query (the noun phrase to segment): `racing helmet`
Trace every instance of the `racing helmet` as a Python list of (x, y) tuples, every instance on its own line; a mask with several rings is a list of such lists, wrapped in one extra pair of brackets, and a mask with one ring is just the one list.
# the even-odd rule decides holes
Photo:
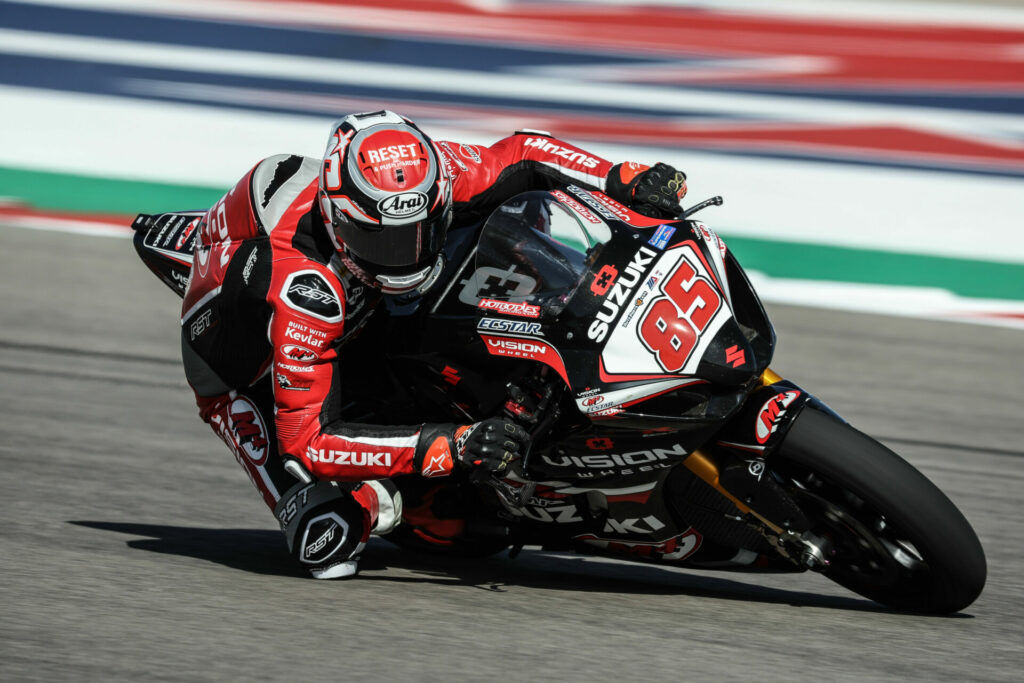
[(452, 217), (452, 206), (450, 178), (432, 141), (414, 123), (395, 113), (387, 110), (346, 116), (335, 124), (323, 158), (318, 189), (318, 200), (325, 225), (342, 261), (358, 278), (388, 294), (396, 294), (429, 287), (439, 277), (443, 264), (441, 252)]

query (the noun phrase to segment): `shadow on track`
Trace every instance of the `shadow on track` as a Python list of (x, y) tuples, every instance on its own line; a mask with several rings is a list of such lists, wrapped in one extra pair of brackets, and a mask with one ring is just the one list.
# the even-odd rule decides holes
[(258, 574), (297, 577), (303, 577), (304, 573), (288, 555), (283, 535), (275, 530), (235, 529), (217, 529), (146, 524), (95, 521), (68, 521), (74, 525), (146, 538), (126, 541), (126, 545), (131, 548), (153, 552), (191, 557), (224, 565), (236, 569)]
[[(694, 572), (690, 573), (650, 564), (594, 561), (593, 557), (568, 553), (552, 553), (526, 549), (513, 561), (504, 553), (488, 558), (472, 559), (432, 555), (401, 549), (382, 539), (373, 538), (364, 551), (360, 565), (360, 580), (405, 583), (433, 583), (471, 588), (492, 592), (507, 592), (518, 587), (579, 592), (603, 592), (624, 594), (673, 595), (857, 611), (894, 613), (888, 609), (861, 598), (830, 596), (766, 587)], [(98, 521), (68, 521), (77, 526), (143, 537), (125, 542), (128, 547), (153, 552), (191, 557), (258, 574), (305, 579), (305, 573), (285, 551), (283, 537), (277, 530), (219, 529)]]

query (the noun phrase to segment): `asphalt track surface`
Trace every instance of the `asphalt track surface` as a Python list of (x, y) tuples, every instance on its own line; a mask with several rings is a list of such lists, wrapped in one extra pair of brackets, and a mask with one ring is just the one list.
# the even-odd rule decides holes
[(306, 580), (287, 557), (274, 521), (226, 449), (198, 418), (178, 363), (176, 297), (144, 269), (127, 240), (0, 228), (0, 510), (0, 680), (639, 680), (1018, 680), (1024, 661), (1020, 625), (1024, 619), (1024, 542), (1020, 380), (1024, 333), (1013, 330), (772, 306), (779, 343), (774, 369), (821, 397), (863, 430), (883, 440), (926, 473), (960, 506), (983, 540), (989, 563), (989, 583), (977, 602), (960, 615), (938, 618), (893, 613), (814, 575), (767, 576), (691, 572), (526, 550), (515, 560), (443, 561), (400, 553), (381, 539), (370, 543), (358, 580), (336, 583)]

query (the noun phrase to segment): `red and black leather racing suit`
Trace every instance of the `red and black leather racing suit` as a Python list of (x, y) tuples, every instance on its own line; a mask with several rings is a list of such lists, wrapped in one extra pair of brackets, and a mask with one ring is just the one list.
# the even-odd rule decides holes
[[(295, 458), (315, 479), (354, 482), (411, 474), (443, 477), (451, 472), (451, 458), (440, 464), (417, 450), (422, 425), (406, 427), (348, 423), (340, 418), (341, 394), (361, 391), (361, 386), (341, 386), (337, 369), (347, 343), (379, 302), (379, 295), (344, 269), (326, 232), (316, 200), (320, 160), (280, 154), (261, 161), (208, 211), (200, 229), (192, 271), (182, 310), (182, 352), (187, 379), (194, 390), (201, 415), (232, 450), (269, 507), (274, 508), (297, 480), (282, 467), (287, 458)], [(519, 192), (570, 183), (589, 189), (604, 190), (612, 163), (545, 134), (523, 131), (485, 147), (438, 140), (437, 151), (452, 179), (455, 225), (482, 219), (497, 205)], [(349, 488), (363, 512), (362, 541), (376, 518), (376, 495), (367, 487)], [(358, 361), (371, 367), (380, 360), (367, 356)]]

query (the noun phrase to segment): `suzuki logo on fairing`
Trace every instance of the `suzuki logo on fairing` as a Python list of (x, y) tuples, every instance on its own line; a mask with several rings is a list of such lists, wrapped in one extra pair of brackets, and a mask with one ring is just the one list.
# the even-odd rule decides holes
[(641, 518), (631, 518), (622, 520), (608, 519), (602, 532), (608, 533), (627, 534), (647, 534), (655, 532), (665, 527), (665, 524), (652, 515)]
[(380, 213), (385, 216), (397, 218), (407, 217), (417, 213), (426, 207), (428, 200), (427, 196), (421, 192), (407, 192), (393, 195), (379, 201), (377, 207)]
[(546, 523), (576, 523), (584, 521), (575, 504), (551, 506), (541, 506), (543, 499), (533, 498), (527, 508), (514, 509), (513, 512), (533, 520)]
[(744, 365), (746, 361), (745, 353), (744, 349), (739, 348), (738, 345), (733, 345), (725, 350), (726, 358), (726, 362), (730, 364), (735, 368)]
[(634, 255), (632, 260), (611, 286), (609, 292), (596, 316), (596, 320), (592, 322), (588, 330), (588, 337), (595, 342), (600, 342), (604, 340), (610, 327), (624, 305), (630, 300), (632, 291), (639, 283), (646, 269), (657, 255), (654, 251), (642, 246)]
[(785, 409), (793, 403), (800, 395), (800, 391), (792, 390), (775, 396), (766, 401), (760, 410), (755, 423), (755, 438), (759, 444), (764, 444), (777, 429), (781, 417), (787, 413)]

